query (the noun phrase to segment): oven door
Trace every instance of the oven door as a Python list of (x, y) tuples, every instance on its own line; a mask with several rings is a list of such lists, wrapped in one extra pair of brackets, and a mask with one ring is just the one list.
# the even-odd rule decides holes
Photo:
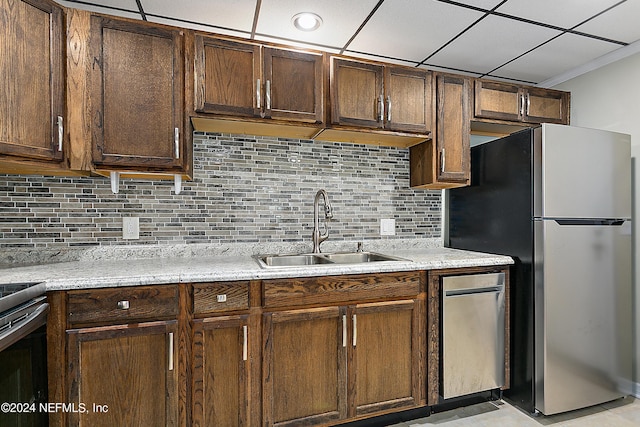
[(4, 314), (0, 316), (2, 328), (0, 332), (0, 401), (3, 405), (3, 409), (0, 413), (0, 426), (48, 426), (48, 412), (40, 410), (40, 403), (46, 403), (48, 399), (47, 392), (47, 376), (46, 319), (49, 309), (46, 298), (42, 297), (35, 300), (25, 306)]

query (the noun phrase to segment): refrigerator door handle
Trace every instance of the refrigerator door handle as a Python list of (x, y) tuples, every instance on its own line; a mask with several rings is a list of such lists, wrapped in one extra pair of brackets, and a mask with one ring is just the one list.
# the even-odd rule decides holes
[(579, 225), (590, 226), (594, 225), (598, 226), (619, 226), (623, 225), (626, 221), (625, 219), (555, 219), (555, 222), (561, 225)]

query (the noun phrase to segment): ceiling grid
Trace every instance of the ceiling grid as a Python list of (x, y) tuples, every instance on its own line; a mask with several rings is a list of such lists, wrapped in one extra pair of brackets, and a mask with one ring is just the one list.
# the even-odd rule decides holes
[[(322, 50), (369, 59), (528, 84), (540, 84), (605, 57), (612, 56), (613, 51), (622, 50), (640, 39), (640, 28), (635, 21), (640, 14), (640, 0), (535, 0), (360, 0), (356, 2), (340, 0), (182, 0), (177, 8), (174, 0), (60, 0), (61, 5), (103, 13), (251, 39)], [(312, 12), (322, 17), (323, 24), (316, 32), (300, 32), (292, 26), (291, 17), (300, 12)]]

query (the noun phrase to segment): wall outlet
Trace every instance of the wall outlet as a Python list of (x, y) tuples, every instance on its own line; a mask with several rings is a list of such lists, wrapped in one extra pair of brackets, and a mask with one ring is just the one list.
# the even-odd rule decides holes
[(139, 240), (139, 217), (122, 217), (122, 235), (123, 239), (128, 240)]
[(380, 219), (380, 235), (383, 236), (391, 236), (396, 234), (395, 231), (395, 219)]

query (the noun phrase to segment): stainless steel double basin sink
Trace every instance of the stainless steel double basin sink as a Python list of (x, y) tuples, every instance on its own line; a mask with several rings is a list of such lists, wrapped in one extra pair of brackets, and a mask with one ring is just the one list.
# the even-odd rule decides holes
[(292, 267), (337, 264), (354, 264), (389, 261), (409, 261), (405, 259), (373, 252), (340, 252), (338, 253), (316, 253), (304, 254), (282, 255), (258, 255), (254, 256), (261, 268)]

